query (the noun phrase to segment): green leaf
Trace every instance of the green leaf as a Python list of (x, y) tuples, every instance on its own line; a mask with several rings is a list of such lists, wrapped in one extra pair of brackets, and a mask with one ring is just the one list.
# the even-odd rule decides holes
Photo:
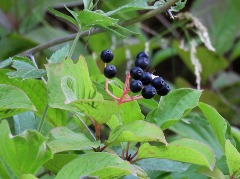
[(83, 0), (84, 5), (84, 9), (86, 9), (91, 10), (91, 9), (93, 6), (93, 0)]
[(225, 153), (227, 160), (229, 171), (229, 172), (232, 177), (234, 175), (233, 179), (234, 178), (238, 178), (240, 175), (240, 154), (237, 150), (231, 143), (228, 139), (225, 144)]
[(216, 166), (213, 171), (212, 171), (205, 167), (203, 167), (199, 169), (198, 168), (197, 172), (201, 173), (209, 177), (211, 177), (211, 179), (225, 179), (225, 177), (221, 170), (219, 170)]
[(85, 114), (87, 116), (91, 117), (97, 124), (101, 124), (106, 123), (111, 119), (112, 115), (114, 115), (119, 112), (119, 109), (117, 103), (118, 102), (105, 100), (97, 99), (80, 99), (70, 103), (70, 105), (75, 107)]
[(165, 137), (162, 130), (157, 126), (153, 124), (149, 123), (145, 121), (133, 121), (133, 122), (120, 126), (119, 126), (113, 130), (110, 134), (108, 139), (106, 142), (110, 144), (117, 144), (121, 142), (161, 142), (165, 144), (167, 144)]
[(154, 6), (148, 6), (147, 1), (148, 0), (132, 0), (131, 2), (125, 5), (123, 5), (116, 9), (108, 12), (104, 14), (108, 15), (106, 16), (111, 16), (118, 13), (122, 13), (131, 11), (144, 10), (156, 9), (158, 7)]
[(240, 129), (236, 127), (231, 127), (231, 131), (234, 138), (236, 142), (236, 147), (240, 152)]
[(45, 70), (41, 69), (37, 69), (28, 58), (24, 57), (17, 56), (12, 58), (13, 62), (12, 67), (16, 69), (17, 71), (12, 72), (8, 72), (7, 75), (11, 78), (22, 78), (24, 80), (32, 78), (40, 78), (44, 76), (45, 74)]
[(49, 6), (48, 9), (50, 12), (56, 16), (60, 17), (70, 22), (76, 26), (78, 27), (78, 24), (76, 20), (70, 16), (64, 14), (56, 10)]
[(71, 178), (79, 178), (85, 176), (96, 176), (100, 178), (104, 178), (107, 179), (124, 176), (130, 174), (134, 174), (136, 177), (136, 175), (130, 163), (126, 161), (124, 161), (117, 156), (112, 154), (101, 152), (103, 153), (93, 153), (82, 155), (76, 159), (75, 159), (63, 167), (59, 172), (56, 177), (56, 179), (63, 179), (67, 178), (71, 175)]
[(199, 103), (198, 105), (201, 110), (209, 122), (218, 140), (221, 145), (223, 150), (225, 150), (225, 142), (226, 140), (225, 136), (227, 129), (227, 124), (224, 118), (212, 107), (204, 103), (200, 102)]
[[(0, 79), (0, 83), (9, 85), (13, 85), (23, 90), (32, 102), (36, 108), (35, 114), (39, 116), (37, 117), (42, 117), (43, 112), (45, 107), (47, 103), (47, 92), (45, 84), (40, 80), (30, 79), (22, 81), (23, 80), (9, 78), (6, 74), (10, 70), (0, 69), (0, 74), (1, 78)], [(57, 109), (49, 108), (46, 120), (54, 126), (61, 126), (66, 125), (66, 120), (67, 116), (65, 111)]]
[(0, 84), (0, 118), (4, 118), (9, 117), (22, 112), (29, 110), (36, 110), (35, 106), (34, 106), (30, 100), (24, 92), (18, 88), (14, 86), (2, 84)]
[(179, 0), (179, 1), (175, 3), (175, 6), (171, 6), (171, 11), (178, 12), (184, 8), (187, 2), (187, 0)]
[(12, 62), (12, 58), (9, 58), (1, 62), (0, 63), (0, 68), (3, 68), (11, 64)]
[(210, 148), (206, 145), (200, 142), (190, 139), (183, 139), (172, 142), (165, 146), (151, 146), (150, 144), (146, 143), (141, 146), (140, 146), (138, 154), (138, 159), (151, 158), (160, 158), (173, 160), (183, 162), (200, 165), (203, 166), (207, 167), (213, 170), (215, 165), (215, 159), (214, 154), (211, 148)]
[(84, 135), (80, 133), (75, 133), (67, 128), (65, 127), (59, 127), (51, 130), (50, 134), (50, 138), (48, 143), (47, 143), (54, 153), (62, 152), (62, 151), (81, 150), (87, 150), (98, 147), (100, 145), (99, 141), (93, 142), (92, 142)]
[(166, 96), (161, 98), (161, 99), (157, 108), (149, 113), (146, 118), (147, 121), (152, 122), (156, 124), (161, 127), (162, 130), (166, 129), (178, 121), (194, 108), (198, 103), (199, 98), (202, 92), (201, 91), (188, 88), (183, 88), (181, 89), (173, 90)]
[(69, 44), (65, 46), (59, 50), (52, 54), (52, 55), (48, 60), (49, 63), (60, 63), (65, 59), (67, 58), (69, 54), (70, 48)]
[(0, 125), (0, 136), (2, 137), (0, 141), (0, 159), (4, 161), (7, 166), (19, 177), (23, 174), (35, 174), (38, 169), (46, 162), (50, 159), (52, 158), (52, 153), (47, 146), (45, 142), (45, 138), (39, 133), (35, 131), (28, 130), (23, 133), (22, 135), (12, 136), (8, 124), (6, 120), (3, 120)]
[(38, 120), (34, 114), (34, 112), (32, 111), (29, 111), (16, 115), (13, 116), (14, 122), (15, 133), (17, 134), (21, 134), (22, 133), (26, 130), (28, 129), (35, 130), (37, 129), (38, 125)]
[(3, 179), (11, 179), (11, 175), (9, 174), (5, 165), (1, 159), (0, 160), (0, 178)]
[[(64, 95), (65, 89), (61, 89), (63, 84), (64, 88), (67, 86), (63, 82), (62, 84), (62, 79), (67, 76), (71, 78), (76, 83), (74, 88), (76, 88), (74, 91), (74, 95), (75, 95), (77, 99), (93, 99), (96, 93), (89, 76), (88, 72), (88, 68), (85, 59), (81, 56), (76, 64), (75, 65), (71, 59), (62, 60), (64, 61), (61, 63), (53, 63), (49, 64), (46, 66), (48, 79), (47, 88), (48, 86), (48, 95), (49, 105), (54, 108), (58, 108), (63, 109), (74, 111), (78, 111), (75, 107), (65, 104), (66, 96)], [(68, 84), (70, 89), (73, 87), (71, 82), (71, 84)]]
[[(225, 58), (221, 56), (216, 55), (215, 53), (210, 51), (203, 47), (197, 47), (196, 57), (198, 58), (202, 67), (201, 78), (202, 81), (205, 82), (209, 79), (210, 76), (214, 74), (227, 67), (228, 65), (228, 64)], [(185, 51), (179, 48), (179, 42), (178, 44), (175, 40), (174, 44), (174, 48), (175, 47), (178, 54), (189, 69), (194, 73), (194, 67), (191, 62), (190, 57), (190, 53), (189, 51)]]
[(38, 178), (31, 174), (24, 174), (20, 176), (20, 179), (38, 179)]
[(78, 156), (77, 154), (55, 154), (53, 158), (54, 159), (51, 159), (46, 163), (44, 165), (45, 168), (55, 174), (56, 174), (67, 164), (73, 160), (79, 157)]

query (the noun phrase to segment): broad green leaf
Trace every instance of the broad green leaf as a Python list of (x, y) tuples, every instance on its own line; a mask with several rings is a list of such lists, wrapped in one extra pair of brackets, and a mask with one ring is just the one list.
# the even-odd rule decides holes
[(97, 99), (80, 99), (69, 103), (70, 105), (75, 107), (85, 114), (87, 116), (91, 117), (97, 124), (101, 124), (106, 123), (111, 119), (112, 115), (114, 115), (117, 113), (119, 113), (119, 108), (117, 104), (117, 102), (113, 101)]
[(231, 143), (228, 139), (225, 144), (225, 153), (227, 160), (229, 171), (229, 172), (231, 176), (234, 175), (234, 178), (238, 178), (240, 175), (240, 154), (237, 150)]
[(31, 174), (24, 174), (20, 176), (20, 179), (38, 179), (38, 178)]
[(133, 174), (136, 176), (135, 172), (132, 167), (130, 163), (121, 159), (116, 155), (111, 154), (102, 152), (103, 153), (93, 153), (82, 155), (70, 162), (62, 168), (59, 172), (56, 177), (56, 179), (63, 179), (67, 178), (71, 175), (71, 178), (80, 178), (84, 176), (96, 176), (100, 178), (108, 179), (113, 178), (124, 176), (129, 174)]
[(180, 162), (179, 162), (171, 160), (163, 159), (154, 158), (150, 158), (148, 159), (143, 159), (137, 162), (138, 165), (146, 171), (157, 171), (174, 172), (182, 172), (186, 171), (189, 167), (191, 165), (186, 163)]
[[(46, 66), (48, 78), (48, 85), (47, 83), (48, 90), (48, 94), (49, 104), (51, 107), (69, 110), (74, 111), (78, 111), (76, 108), (69, 105), (65, 103), (66, 98), (63, 91), (61, 82), (63, 78), (67, 76), (74, 80), (75, 80), (75, 95), (77, 99), (90, 99), (94, 98), (95, 94), (95, 90), (89, 77), (87, 65), (85, 59), (81, 56), (76, 64), (75, 65), (71, 59), (67, 59), (65, 60), (61, 63), (56, 64), (56, 63), (49, 64)], [(70, 89), (72, 84), (70, 84), (69, 83)]]
[(84, 5), (84, 9), (89, 9), (90, 11), (93, 6), (93, 0), (83, 0)]
[(221, 145), (223, 150), (225, 149), (225, 143), (226, 139), (225, 134), (227, 130), (227, 124), (224, 118), (212, 107), (204, 103), (200, 102), (199, 103), (198, 105), (201, 110), (209, 122), (218, 140)]
[(35, 106), (32, 103), (28, 97), (23, 91), (16, 87), (11, 85), (1, 84), (0, 85), (0, 118), (4, 118), (9, 117), (22, 112), (30, 110), (36, 110)]
[[(8, 70), (0, 69), (0, 77), (1, 75), (0, 82), (2, 84), (13, 85), (23, 90), (32, 102), (36, 108), (38, 110), (34, 112), (38, 117), (42, 117), (44, 109), (47, 104), (47, 92), (45, 84), (40, 80), (32, 79), (24, 80), (24, 81), (17, 79), (10, 78), (5, 74), (10, 71)], [(62, 110), (58, 109), (49, 108), (48, 111), (46, 118), (47, 121), (54, 126), (61, 126), (66, 125), (66, 112)]]
[(234, 138), (236, 142), (236, 147), (240, 152), (240, 129), (236, 127), (231, 127), (231, 131)]
[(175, 141), (174, 141), (165, 146), (151, 146), (150, 144), (146, 143), (141, 146), (140, 146), (137, 159), (154, 158), (159, 158), (166, 159), (195, 164), (207, 167), (213, 170), (215, 165), (215, 159), (214, 154), (211, 148), (210, 148), (206, 145), (198, 141), (197, 141), (190, 139), (183, 139)]
[(31, 78), (40, 78), (44, 76), (45, 74), (45, 70), (41, 69), (37, 69), (28, 58), (24, 57), (17, 56), (12, 58), (13, 62), (12, 67), (16, 69), (18, 71), (8, 72), (7, 75), (11, 78), (22, 78), (24, 80)]
[(75, 159), (79, 157), (78, 156), (77, 154), (54, 154), (54, 155), (53, 159), (51, 159), (46, 163), (44, 165), (45, 168), (55, 174), (57, 174), (66, 164)]
[(150, 6), (147, 4), (147, 0), (132, 0), (131, 2), (125, 5), (121, 6), (118, 8), (114, 10), (110, 11), (104, 14), (108, 15), (106, 16), (111, 16), (117, 13), (122, 13), (131, 11), (142, 10), (146, 10), (155, 9), (158, 7), (154, 6)]
[(11, 176), (8, 172), (5, 165), (1, 159), (0, 160), (0, 178), (3, 179), (11, 179)]
[[(210, 76), (214, 74), (227, 67), (228, 64), (225, 58), (221, 56), (216, 55), (215, 53), (210, 51), (203, 47), (197, 47), (197, 50), (196, 55), (199, 60), (202, 67), (201, 78), (202, 81), (205, 82), (209, 79)], [(179, 48), (179, 42), (178, 44), (175, 40), (174, 44), (174, 48), (175, 47), (178, 54), (189, 69), (194, 73), (194, 67), (191, 62), (190, 57), (190, 53), (189, 51), (185, 51)]]
[(67, 57), (68, 57), (70, 49), (70, 48), (69, 44), (65, 46), (59, 50), (52, 54), (52, 55), (48, 60), (49, 63), (60, 63)]
[(15, 134), (20, 134), (24, 132), (24, 131), (28, 129), (35, 130), (37, 129), (38, 125), (38, 120), (34, 114), (34, 112), (32, 111), (26, 111), (28, 112), (21, 113), (17, 115), (15, 115), (13, 116), (14, 122)]
[(178, 0), (175, 4), (175, 6), (171, 6), (171, 11), (178, 12), (184, 8), (187, 2), (187, 0)]
[(113, 130), (110, 134), (108, 139), (106, 142), (110, 144), (116, 144), (122, 142), (161, 142), (165, 144), (167, 144), (165, 137), (162, 130), (157, 126), (153, 124), (149, 123), (145, 121), (133, 121), (133, 122), (119, 126)]
[(216, 166), (213, 171), (209, 170), (209, 168), (203, 167), (197, 170), (198, 172), (210, 177), (212, 178), (210, 179), (225, 179), (225, 177), (221, 170), (219, 170)]
[(53, 128), (50, 133), (50, 138), (48, 142), (49, 143), (47, 143), (54, 153), (62, 152), (62, 151), (81, 150), (87, 150), (98, 147), (100, 145), (99, 141), (95, 142), (91, 142), (84, 134), (79, 133), (75, 133), (67, 128), (65, 127), (60, 127), (56, 128)]
[(49, 6), (48, 9), (50, 12), (56, 16), (60, 17), (68, 21), (69, 22), (70, 22), (76, 26), (78, 27), (78, 24), (76, 20), (70, 16), (64, 14), (56, 10)]
[(1, 62), (0, 63), (0, 68), (3, 68), (11, 64), (12, 62), (12, 58), (9, 58)]
[(147, 121), (152, 122), (156, 124), (162, 128), (163, 130), (166, 129), (178, 121), (183, 117), (195, 107), (197, 106), (199, 98), (201, 94), (201, 91), (188, 88), (181, 88), (183, 89), (172, 90), (167, 96), (163, 97), (161, 97), (158, 107), (154, 110), (149, 113), (146, 118)]
[(52, 153), (49, 149), (46, 144), (45, 139), (41, 134), (35, 131), (27, 130), (22, 135), (12, 136), (7, 121), (3, 120), (0, 125), (0, 134), (1, 138), (0, 143), (0, 158), (18, 177), (24, 174), (35, 174), (38, 169), (47, 161), (52, 158)]

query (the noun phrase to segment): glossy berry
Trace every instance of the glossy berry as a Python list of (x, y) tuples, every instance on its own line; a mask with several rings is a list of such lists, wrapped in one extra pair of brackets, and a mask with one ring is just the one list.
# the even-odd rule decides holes
[(161, 96), (165, 96), (166, 95), (170, 92), (170, 88), (168, 84), (165, 83), (164, 87), (159, 90), (157, 90), (157, 94)]
[(143, 74), (143, 70), (139, 67), (134, 67), (130, 70), (130, 74), (133, 79), (137, 80), (141, 78)]
[(146, 52), (139, 52), (136, 57), (136, 59), (141, 58), (139, 57), (144, 57), (148, 59), (149, 57), (148, 53)]
[(134, 93), (140, 92), (142, 89), (143, 85), (141, 81), (139, 80), (133, 80), (130, 84), (130, 90)]
[(102, 61), (106, 63), (108, 63), (112, 61), (114, 57), (114, 55), (112, 51), (110, 50), (106, 50), (102, 51), (102, 52), (100, 56)]
[(153, 98), (156, 94), (157, 93), (155, 88), (153, 86), (149, 85), (147, 86), (145, 86), (142, 90), (142, 94), (143, 98), (148, 99), (149, 99)]
[(147, 69), (149, 66), (149, 60), (147, 58), (143, 57), (140, 57), (136, 59), (135, 64), (136, 67), (139, 67), (143, 70)]
[(104, 69), (104, 74), (106, 78), (111, 78), (115, 77), (115, 76), (117, 72), (117, 70), (115, 66), (113, 65), (108, 65), (110, 66), (106, 66)]
[(162, 77), (157, 77), (153, 79), (152, 78), (151, 85), (157, 89), (155, 90), (159, 90), (164, 87), (165, 83), (165, 82)]
[(152, 80), (152, 76), (151, 73), (147, 72), (143, 72), (143, 75), (140, 80), (141, 80), (142, 84), (145, 85), (149, 85), (150, 84)]

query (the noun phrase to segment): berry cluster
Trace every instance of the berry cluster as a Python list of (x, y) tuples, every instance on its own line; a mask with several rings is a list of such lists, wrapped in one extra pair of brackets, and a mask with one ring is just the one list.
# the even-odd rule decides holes
[(146, 70), (149, 66), (149, 57), (147, 53), (145, 52), (140, 52), (136, 57), (135, 66), (130, 70), (130, 74), (133, 79), (133, 80), (130, 84), (130, 89), (133, 93), (137, 93), (141, 91), (142, 91), (142, 94), (143, 98), (147, 99), (151, 99), (152, 98), (157, 94), (161, 96), (164, 96), (168, 94), (170, 90), (170, 88), (168, 84), (166, 83), (165, 82), (162, 77), (157, 77), (152, 75), (151, 73), (143, 71)]
[[(112, 61), (114, 57), (114, 55), (111, 50), (104, 50), (101, 54), (101, 58), (103, 62), (105, 62), (104, 74), (107, 79), (106, 80), (105, 90), (112, 98), (116, 99), (119, 103), (120, 104), (126, 102), (143, 98), (147, 99), (151, 99), (152, 98), (157, 94), (161, 96), (165, 96), (169, 93), (170, 89), (169, 85), (164, 81), (162, 77), (157, 77), (148, 72), (144, 71), (149, 67), (149, 55), (145, 52), (140, 52), (136, 57), (135, 65), (126, 76), (126, 78), (124, 86), (124, 91), (121, 97), (119, 98), (113, 95), (108, 89), (108, 80), (116, 76), (117, 70), (115, 66), (114, 65), (110, 65), (106, 66), (106, 63), (108, 63)], [(131, 91), (135, 93), (141, 92), (142, 96), (133, 96), (126, 98), (126, 96), (129, 91)], [(129, 85), (129, 82), (130, 78), (132, 78), (133, 79)]]

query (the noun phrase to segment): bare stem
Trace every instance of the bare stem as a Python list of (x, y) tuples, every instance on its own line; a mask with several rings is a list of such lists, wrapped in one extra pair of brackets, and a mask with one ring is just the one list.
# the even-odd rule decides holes
[(99, 124), (96, 124), (95, 127), (95, 134), (96, 140), (100, 140), (100, 134), (101, 126), (103, 125)]
[[(165, 3), (165, 4), (154, 10), (152, 10), (140, 16), (138, 16), (134, 18), (123, 22), (118, 24), (124, 27), (132, 25), (138, 22), (140, 22), (152, 17), (160, 13), (164, 12), (177, 2), (177, 0), (169, 0), (169, 1)], [(50, 47), (67, 42), (72, 40), (76, 37), (77, 33), (75, 33), (62, 38), (56, 39), (45, 43), (28, 50), (20, 54), (23, 55), (34, 54)], [(92, 31), (91, 30), (91, 35), (102, 32), (104, 31), (100, 29), (96, 29)], [(88, 36), (89, 32), (87, 31), (85, 31), (81, 33), (80, 38), (83, 37)]]
[(129, 155), (128, 154), (129, 152), (130, 142), (128, 142), (126, 152), (126, 159), (128, 160)]
[(73, 54), (74, 50), (79, 39), (81, 34), (81, 31), (80, 28), (74, 40), (69, 53), (69, 58), (71, 58)]

